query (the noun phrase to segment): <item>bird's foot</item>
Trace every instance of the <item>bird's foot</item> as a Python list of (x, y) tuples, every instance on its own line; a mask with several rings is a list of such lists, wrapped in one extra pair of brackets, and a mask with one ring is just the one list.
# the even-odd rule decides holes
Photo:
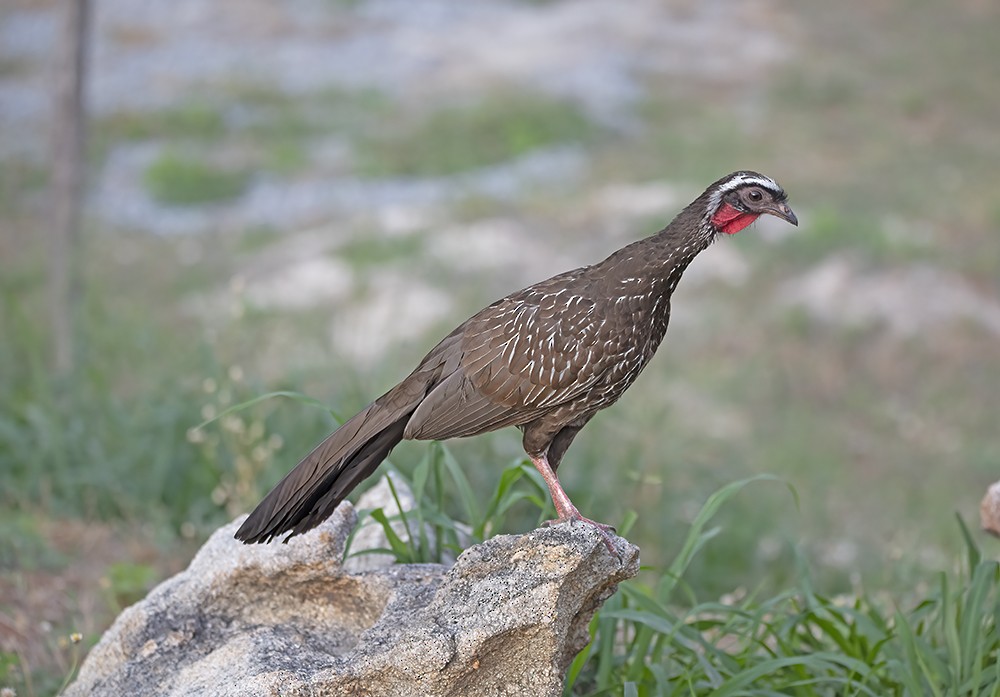
[(613, 526), (598, 522), (584, 517), (577, 511), (573, 511), (556, 519), (543, 522), (542, 525), (546, 527), (556, 525), (563, 523), (582, 523), (592, 526), (598, 533), (606, 548), (621, 562), (621, 555), (613, 543), (612, 536), (616, 531)]

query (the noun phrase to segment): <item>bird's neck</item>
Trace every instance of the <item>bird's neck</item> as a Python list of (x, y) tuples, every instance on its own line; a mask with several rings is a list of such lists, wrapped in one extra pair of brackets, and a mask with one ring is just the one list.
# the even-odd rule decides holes
[(651, 237), (648, 250), (651, 262), (660, 270), (653, 275), (661, 287), (661, 292), (672, 293), (684, 272), (696, 256), (710, 245), (714, 235), (702, 235), (678, 234), (668, 228)]
[(661, 270), (656, 276), (661, 279), (668, 293), (672, 292), (683, 273), (694, 258), (714, 241), (718, 232), (707, 212), (706, 192), (683, 210), (664, 229), (642, 241), (646, 246), (646, 253), (651, 262)]
[[(677, 219), (671, 225), (655, 234), (624, 247), (603, 262), (605, 274), (609, 287), (609, 296), (643, 296), (654, 302), (657, 297), (669, 298), (684, 272), (693, 259), (711, 243), (715, 235), (714, 231), (679, 224)], [(656, 302), (657, 307), (667, 308), (667, 304)]]

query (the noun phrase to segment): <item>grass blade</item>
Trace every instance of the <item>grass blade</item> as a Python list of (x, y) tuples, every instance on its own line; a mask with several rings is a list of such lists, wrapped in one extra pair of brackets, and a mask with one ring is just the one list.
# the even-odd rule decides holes
[(681, 550), (669, 567), (661, 583), (659, 593), (662, 600), (667, 600), (689, 566), (691, 561), (710, 536), (716, 533), (712, 531), (704, 532), (706, 526), (725, 503), (749, 484), (761, 481), (771, 481), (783, 483), (787, 486), (798, 507), (798, 495), (794, 488), (782, 479), (773, 475), (763, 474), (730, 483), (712, 494), (695, 517)]

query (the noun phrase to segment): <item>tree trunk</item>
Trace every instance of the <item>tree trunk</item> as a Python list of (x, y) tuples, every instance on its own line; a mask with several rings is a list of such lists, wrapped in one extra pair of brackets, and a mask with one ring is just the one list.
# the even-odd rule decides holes
[(48, 285), (53, 347), (53, 367), (57, 373), (64, 374), (72, 371), (74, 358), (75, 253), (78, 241), (83, 192), (85, 123), (84, 89), (86, 72), (87, 50), (92, 0), (68, 0), (65, 5), (64, 26), (55, 73), (52, 131), (50, 201), (51, 207)]

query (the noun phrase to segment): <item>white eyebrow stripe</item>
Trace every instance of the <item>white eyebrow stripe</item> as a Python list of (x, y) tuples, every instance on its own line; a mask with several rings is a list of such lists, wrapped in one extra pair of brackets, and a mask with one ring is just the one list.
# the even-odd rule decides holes
[(729, 181), (719, 187), (718, 192), (724, 194), (746, 185), (758, 185), (771, 190), (776, 193), (783, 191), (779, 185), (773, 180), (762, 175), (745, 175), (741, 174), (734, 177)]

